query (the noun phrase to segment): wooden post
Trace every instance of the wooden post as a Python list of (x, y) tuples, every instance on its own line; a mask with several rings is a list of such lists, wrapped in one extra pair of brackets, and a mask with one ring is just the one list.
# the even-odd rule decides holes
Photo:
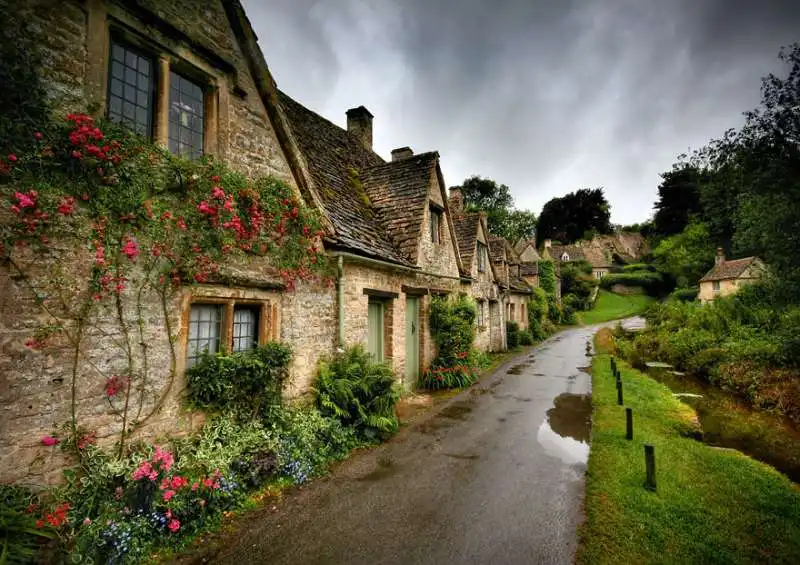
[(623, 395), (622, 382), (618, 380), (617, 383), (617, 393), (618, 405), (622, 406), (623, 404)]
[(655, 460), (654, 445), (644, 445), (646, 469), (646, 477), (645, 488), (652, 491), (656, 491), (656, 479)]
[(616, 363), (614, 357), (611, 357), (610, 364), (611, 362), (611, 366), (612, 374), (616, 375), (617, 370)]
[(633, 417), (631, 408), (625, 408), (626, 416), (626, 440), (633, 440)]

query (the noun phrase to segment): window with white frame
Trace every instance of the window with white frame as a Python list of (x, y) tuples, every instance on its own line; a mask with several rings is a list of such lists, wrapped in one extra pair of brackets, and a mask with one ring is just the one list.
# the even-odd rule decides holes
[(188, 329), (186, 353), (187, 366), (191, 367), (201, 358), (204, 352), (214, 354), (222, 351), (239, 352), (253, 349), (271, 339), (278, 339), (278, 330), (276, 321), (277, 309), (269, 300), (245, 301), (238, 303), (231, 299), (210, 299), (209, 302), (197, 302), (191, 304), (188, 316)]
[(222, 305), (216, 304), (193, 304), (190, 311), (188, 340), (187, 345), (187, 366), (193, 366), (205, 352), (212, 354), (220, 352), (221, 339)]

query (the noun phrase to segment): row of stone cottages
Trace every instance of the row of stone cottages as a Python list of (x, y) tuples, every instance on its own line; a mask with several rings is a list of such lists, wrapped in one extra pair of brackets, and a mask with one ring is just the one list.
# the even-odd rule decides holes
[[(175, 382), (165, 383), (169, 338), (164, 323), (149, 324), (143, 338), (154, 377), (143, 384), (137, 414), (150, 414), (136, 432), (149, 437), (195, 429), (202, 418), (181, 408), (182, 373), (201, 349), (215, 350), (278, 339), (293, 347), (289, 395), (308, 390), (318, 359), (347, 344), (363, 343), (376, 358), (390, 363), (405, 386), (410, 388), (435, 354), (426, 316), (433, 295), (467, 293), (478, 301), (476, 348), (497, 351), (505, 347), (505, 321), (514, 320), (527, 327), (526, 302), (536, 278), (536, 263), (520, 266), (519, 254), (506, 242), (489, 235), (483, 215), (463, 212), (459, 194), (447, 195), (437, 152), (414, 154), (407, 148), (395, 150), (387, 162), (372, 149), (373, 116), (362, 106), (347, 111), (347, 129), (339, 127), (278, 90), (239, 0), (190, 2), (63, 0), (55, 11), (46, 1), (29, 0), (21, 9), (44, 53), (43, 75), (62, 107), (74, 111), (94, 107), (175, 151), (213, 155), (250, 176), (272, 175), (290, 184), (305, 203), (321, 212), (325, 225), (324, 249), (338, 265), (338, 282), (333, 288), (302, 284), (293, 292), (284, 292), (269, 266), (255, 262), (236, 272), (241, 285), (188, 285), (169, 306), (170, 326), (177, 335)], [(73, 398), (69, 386), (73, 354), (65, 344), (34, 352), (23, 344), (42, 320), (23, 285), (0, 264), (0, 480), (53, 481), (63, 461), (57, 451), (42, 446), (39, 439), (71, 419)], [(95, 321), (79, 355), (74, 402), (76, 420), (100, 438), (113, 438), (122, 425), (102, 393), (106, 375), (120, 372), (123, 355), (113, 353), (114, 322), (112, 314)]]

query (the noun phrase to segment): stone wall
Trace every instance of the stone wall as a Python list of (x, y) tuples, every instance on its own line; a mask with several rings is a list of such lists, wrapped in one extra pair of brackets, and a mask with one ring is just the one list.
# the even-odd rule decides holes
[(529, 299), (529, 295), (520, 293), (509, 293), (507, 296), (507, 306), (513, 305), (513, 317), (509, 316), (507, 320), (517, 322), (521, 330), (527, 330), (529, 325), (527, 315), (527, 303)]

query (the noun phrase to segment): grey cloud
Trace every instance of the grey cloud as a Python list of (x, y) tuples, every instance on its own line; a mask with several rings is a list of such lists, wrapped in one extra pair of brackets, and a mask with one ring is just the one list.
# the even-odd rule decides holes
[(375, 115), (375, 147), (385, 157), (393, 147), (410, 145), (419, 151), (440, 150), (446, 181), (454, 185), (470, 174), (482, 174), (510, 186), (518, 205), (539, 212), (546, 200), (583, 186), (605, 186), (615, 222), (626, 223), (643, 220), (650, 214), (661, 172), (668, 169), (678, 155), (742, 123), (741, 113), (757, 105), (761, 76), (778, 69), (776, 56), (780, 47), (800, 39), (800, 1), (626, 0), (544, 2), (463, 0), (342, 0), (338, 1), (274, 0), (267, 4), (253, 0), (244, 2), (269, 64), (282, 90), (341, 125), (347, 108), (364, 103)]

